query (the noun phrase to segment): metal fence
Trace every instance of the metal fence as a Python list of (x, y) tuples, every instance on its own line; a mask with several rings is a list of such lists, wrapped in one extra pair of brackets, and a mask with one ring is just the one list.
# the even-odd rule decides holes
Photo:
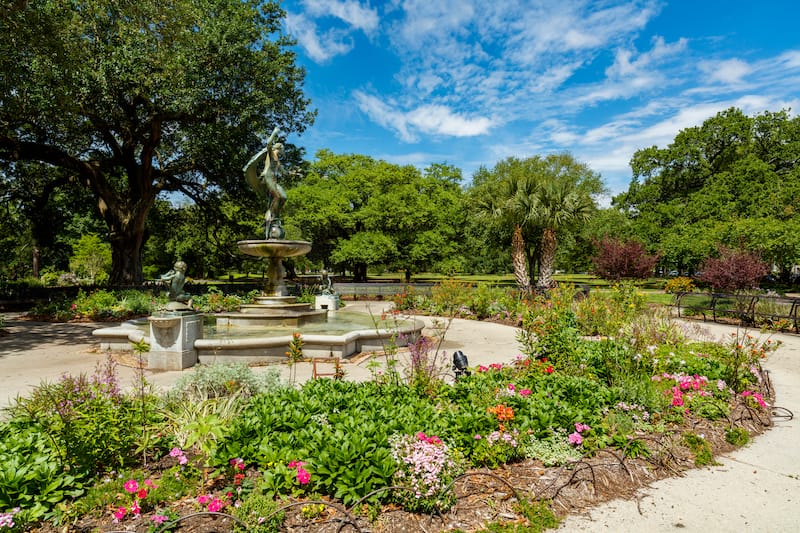
[(800, 310), (800, 298), (768, 294), (694, 293), (676, 293), (674, 305), (679, 317), (697, 317), (702, 316), (703, 320), (710, 320), (717, 322), (738, 323), (745, 326), (767, 326), (773, 329), (798, 333), (798, 314)]

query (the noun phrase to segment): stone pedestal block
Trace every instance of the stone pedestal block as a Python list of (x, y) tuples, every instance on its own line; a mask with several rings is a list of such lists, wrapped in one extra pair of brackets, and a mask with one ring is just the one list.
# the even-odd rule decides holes
[(338, 295), (319, 295), (315, 297), (315, 304), (314, 308), (318, 310), (326, 309), (330, 311), (334, 311), (338, 310), (339, 304), (339, 300)]
[(192, 313), (149, 317), (151, 345), (148, 360), (148, 368), (156, 370), (181, 370), (195, 365), (198, 360), (197, 352), (194, 347), (195, 340), (203, 338), (203, 315)]

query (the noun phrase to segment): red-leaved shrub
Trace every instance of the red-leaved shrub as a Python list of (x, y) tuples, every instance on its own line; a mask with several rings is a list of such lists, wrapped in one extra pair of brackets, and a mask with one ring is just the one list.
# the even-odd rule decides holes
[(719, 245), (719, 258), (707, 258), (700, 266), (702, 273), (699, 277), (700, 280), (709, 284), (716, 291), (734, 292), (749, 289), (753, 289), (759, 287), (759, 280), (765, 276), (769, 271), (768, 265), (758, 255), (741, 250), (735, 250)]
[(604, 279), (612, 280), (631, 279), (645, 279), (651, 276), (655, 266), (659, 259), (658, 255), (648, 255), (643, 244), (635, 240), (625, 241), (606, 237), (595, 243), (598, 252), (592, 259), (596, 275)]

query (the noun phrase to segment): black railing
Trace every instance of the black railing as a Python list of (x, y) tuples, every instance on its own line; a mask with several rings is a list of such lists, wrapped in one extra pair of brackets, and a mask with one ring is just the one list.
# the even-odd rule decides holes
[(696, 293), (676, 293), (674, 305), (679, 317), (695, 317), (702, 316), (703, 320), (711, 320), (715, 322), (734, 322), (746, 326), (767, 326), (773, 329), (798, 333), (798, 315), (800, 311), (800, 298), (789, 297), (769, 294)]

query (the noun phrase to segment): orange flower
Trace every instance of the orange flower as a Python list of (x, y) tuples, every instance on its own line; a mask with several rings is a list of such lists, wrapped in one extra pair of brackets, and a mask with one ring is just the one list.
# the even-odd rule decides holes
[(495, 415), (499, 421), (508, 421), (514, 419), (514, 412), (512, 407), (499, 404), (498, 406), (492, 407), (487, 408), (487, 412)]

